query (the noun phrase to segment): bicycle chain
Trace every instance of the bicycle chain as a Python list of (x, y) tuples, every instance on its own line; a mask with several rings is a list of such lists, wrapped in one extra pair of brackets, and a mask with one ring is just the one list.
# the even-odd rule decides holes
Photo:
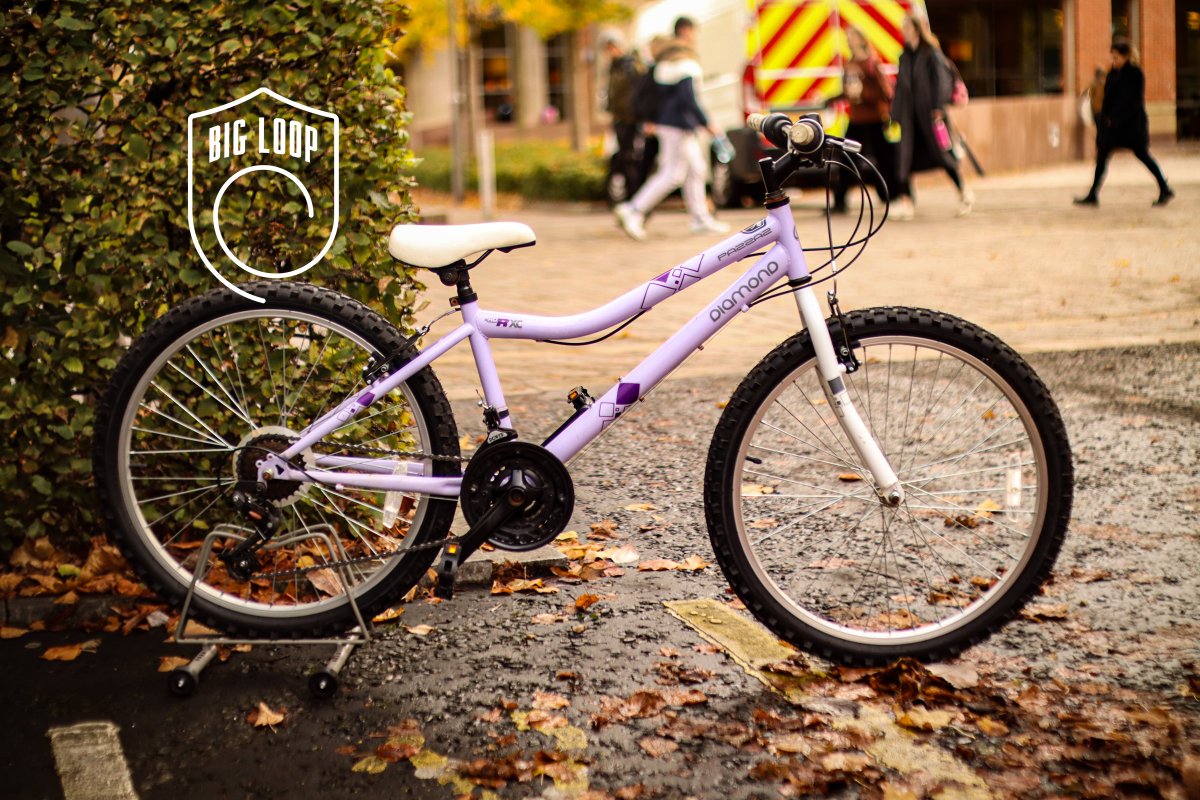
[[(338, 569), (359, 564), (381, 561), (438, 548), (455, 541), (461, 537), (450, 536), (441, 539), (388, 553), (350, 558), (339, 561), (328, 561), (308, 567), (303, 567), (287, 570), (257, 573), (254, 577), (262, 579), (295, 578), (320, 569)], [(470, 457), (428, 454), (419, 452), (403, 452), (371, 447), (367, 445), (339, 444), (339, 449), (370, 455), (393, 457), (398, 456), (461, 463), (470, 462)]]

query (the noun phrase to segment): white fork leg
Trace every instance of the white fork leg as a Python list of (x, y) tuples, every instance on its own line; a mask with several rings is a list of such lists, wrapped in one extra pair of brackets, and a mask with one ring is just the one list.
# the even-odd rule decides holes
[(797, 303), (804, 324), (812, 340), (825, 394), (860, 460), (865, 464), (872, 475), (882, 500), (889, 505), (899, 505), (904, 500), (904, 492), (899, 480), (868, 427), (854, 406), (843, 378), (845, 369), (837, 359), (825, 320), (814, 291), (810, 288), (803, 288), (796, 292)]

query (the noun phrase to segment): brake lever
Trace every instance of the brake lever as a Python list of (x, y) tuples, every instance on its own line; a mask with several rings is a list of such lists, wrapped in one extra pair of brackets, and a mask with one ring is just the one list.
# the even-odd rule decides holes
[(862, 152), (862, 143), (851, 139), (829, 135), (827, 134), (825, 138), (825, 142), (829, 152), (841, 151), (853, 154), (857, 154)]

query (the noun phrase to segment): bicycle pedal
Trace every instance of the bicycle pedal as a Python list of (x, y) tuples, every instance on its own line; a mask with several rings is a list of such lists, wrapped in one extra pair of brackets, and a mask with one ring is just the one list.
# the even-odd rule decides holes
[(446, 600), (452, 599), (456, 576), (462, 553), (460, 546), (456, 543), (450, 543), (443, 548), (437, 570), (437, 584), (434, 591), (436, 597)]

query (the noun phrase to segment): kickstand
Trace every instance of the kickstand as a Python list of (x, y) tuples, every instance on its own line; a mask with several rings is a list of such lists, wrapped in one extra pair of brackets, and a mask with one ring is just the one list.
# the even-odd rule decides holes
[[(213, 545), (219, 538), (241, 543), (253, 530), (239, 526), (221, 525), (206, 537), (198, 552), (197, 565), (182, 607), (174, 638), (177, 644), (200, 644), (201, 651), (186, 665), (172, 670), (168, 677), (168, 691), (174, 697), (186, 697), (192, 695), (198, 687), (201, 675), (217, 655), (221, 646), (266, 644), (277, 645), (337, 645), (335, 655), (309, 676), (308, 685), (313, 697), (327, 698), (338, 691), (340, 673), (356, 647), (371, 641), (372, 627), (364, 618), (353, 594), (347, 594), (357, 625), (341, 637), (301, 639), (232, 638), (215, 635), (189, 635), (187, 623), (196, 587), (206, 574)], [(321, 541), (339, 560), (346, 561), (346, 555), (329, 525), (317, 525), (275, 538), (265, 548), (273, 549), (310, 539)], [(338, 575), (345, 590), (352, 585), (348, 569), (339, 566)]]

